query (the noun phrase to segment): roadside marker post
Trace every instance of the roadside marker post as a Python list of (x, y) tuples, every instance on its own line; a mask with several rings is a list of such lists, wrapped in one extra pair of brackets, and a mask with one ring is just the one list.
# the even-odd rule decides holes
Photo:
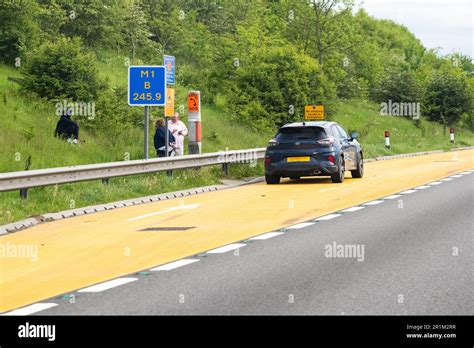
[(201, 124), (200, 91), (189, 91), (188, 94), (188, 119), (189, 141), (188, 146), (189, 154), (201, 154), (202, 131)]
[(166, 70), (164, 66), (129, 66), (128, 75), (128, 104), (131, 106), (144, 106), (144, 159), (148, 159), (148, 148), (149, 106), (164, 106), (166, 102)]
[(454, 145), (455, 139), (455, 130), (452, 126), (450, 129), (450, 139), (451, 143), (453, 143)]
[(390, 136), (389, 131), (385, 131), (385, 148), (390, 149)]

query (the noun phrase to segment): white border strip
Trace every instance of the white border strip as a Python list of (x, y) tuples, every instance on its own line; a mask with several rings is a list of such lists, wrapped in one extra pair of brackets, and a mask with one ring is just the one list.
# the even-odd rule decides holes
[(281, 232), (269, 232), (255, 237), (253, 237), (248, 240), (264, 240), (272, 238), (278, 236), (285, 233)]
[(85, 288), (77, 291), (79, 292), (101, 292), (112, 288), (132, 282), (138, 280), (138, 278), (119, 278), (101, 283)]
[(200, 261), (199, 259), (183, 259), (176, 261), (150, 269), (150, 271), (168, 271), (185, 266), (186, 265), (194, 263)]
[(238, 249), (242, 247), (246, 246), (246, 244), (239, 243), (236, 243), (227, 245), (220, 247), (206, 252), (209, 254), (213, 254), (224, 253), (233, 250)]
[(24, 316), (32, 314), (41, 311), (57, 306), (59, 304), (53, 303), (34, 303), (34, 304), (24, 307), (8, 312), (2, 315), (9, 316)]

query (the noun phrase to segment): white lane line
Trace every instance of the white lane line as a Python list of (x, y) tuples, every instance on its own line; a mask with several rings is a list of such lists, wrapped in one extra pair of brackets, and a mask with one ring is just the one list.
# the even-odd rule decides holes
[(472, 173), (470, 171), (466, 171), (458, 174), (463, 175), (467, 175)]
[(129, 221), (133, 221), (150, 217), (167, 213), (179, 210), (187, 210), (194, 209), (200, 206), (200, 204), (192, 204), (190, 205), (185, 205), (174, 207), (167, 208), (161, 211), (157, 212), (150, 213), (127, 219)]
[(208, 254), (223, 253), (233, 250), (238, 249), (242, 247), (246, 246), (246, 244), (242, 244), (236, 243), (235, 244), (231, 244), (221, 247), (211, 250), (207, 252)]
[(340, 211), (344, 213), (347, 212), (353, 212), (366, 208), (362, 206), (354, 206), (356, 207), (353, 207)]
[(438, 181), (434, 181), (436, 182), (428, 183), (428, 185), (433, 186), (442, 184), (442, 182)]
[(439, 181), (443, 181), (444, 182), (453, 180), (453, 178), (444, 178)]
[(399, 193), (404, 194), (409, 194), (417, 192), (417, 190), (411, 189), (413, 190), (407, 190)]
[(330, 220), (337, 217), (341, 216), (341, 214), (329, 214), (327, 215), (316, 219), (313, 221), (325, 221)]
[(118, 278), (116, 279), (115, 279), (98, 284), (79, 290), (78, 292), (100, 292), (125, 284), (138, 280), (138, 278)]
[(421, 186), (415, 187), (416, 190), (425, 189), (429, 188), (431, 186), (423, 185)]
[(190, 264), (200, 261), (199, 259), (183, 259), (176, 261), (163, 265), (150, 269), (150, 271), (167, 271), (171, 270)]
[(55, 303), (36, 303), (31, 305), (11, 311), (4, 314), (2, 315), (13, 316), (17, 315), (20, 316), (24, 316), (32, 314), (41, 311), (57, 306), (57, 304)]
[(363, 205), (368, 206), (376, 205), (385, 202), (382, 200), (373, 200), (375, 201), (368, 202), (363, 204)]
[(300, 223), (292, 226), (287, 227), (287, 229), (298, 229), (310, 226), (314, 224), (313, 222), (302, 222), (304, 223)]
[(458, 174), (450, 176), (452, 178), (459, 178), (463, 176), (461, 175)]
[(270, 232), (254, 237), (250, 238), (250, 240), (264, 240), (278, 236), (285, 233), (281, 232)]
[(401, 195), (395, 194), (396, 195), (391, 195), (383, 198), (383, 199), (388, 200), (396, 199), (397, 198), (401, 197)]

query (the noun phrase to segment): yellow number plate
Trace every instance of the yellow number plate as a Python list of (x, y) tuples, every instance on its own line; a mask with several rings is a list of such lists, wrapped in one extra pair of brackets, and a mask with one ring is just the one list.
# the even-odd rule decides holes
[(308, 162), (310, 161), (310, 157), (309, 156), (306, 156), (302, 157), (289, 157), (287, 158), (287, 162)]

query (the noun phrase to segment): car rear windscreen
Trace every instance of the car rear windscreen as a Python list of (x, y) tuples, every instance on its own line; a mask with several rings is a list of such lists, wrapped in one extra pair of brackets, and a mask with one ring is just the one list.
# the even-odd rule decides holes
[(289, 127), (285, 128), (281, 128), (277, 134), (275, 139), (280, 142), (285, 141), (308, 140), (319, 140), (325, 138), (326, 134), (323, 128), (319, 127)]

